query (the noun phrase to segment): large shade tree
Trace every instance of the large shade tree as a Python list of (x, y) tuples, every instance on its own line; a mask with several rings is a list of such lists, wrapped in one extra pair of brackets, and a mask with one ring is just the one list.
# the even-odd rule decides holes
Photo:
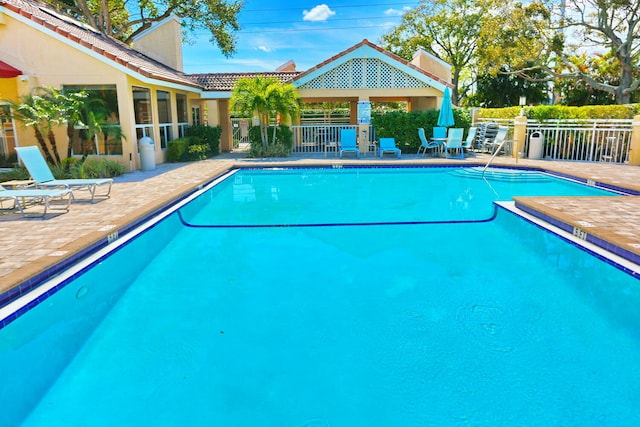
[[(479, 106), (489, 108), (497, 108), (513, 106), (519, 104), (520, 98), (524, 96), (528, 105), (546, 104), (549, 100), (549, 88), (547, 82), (536, 82), (528, 80), (514, 74), (509, 73), (507, 68), (503, 67), (498, 73), (494, 74), (489, 73), (482, 75), (477, 79), (475, 95), (469, 97), (467, 101), (467, 105), (474, 106)], [(539, 75), (542, 77), (543, 73), (539, 71)]]
[[(615, 98), (616, 103), (621, 104), (629, 103), (633, 93), (640, 87), (640, 77), (636, 71), (640, 60), (640, 2), (636, 0), (565, 0), (553, 2), (548, 0), (537, 0), (528, 5), (528, 10), (535, 13), (536, 17), (548, 17), (550, 23), (546, 28), (542, 27), (537, 28), (524, 23), (516, 16), (503, 14), (495, 27), (500, 34), (498, 50), (501, 56), (510, 58), (512, 67), (525, 77), (535, 79), (529, 73), (533, 70), (542, 70), (548, 74), (548, 80), (579, 80), (591, 88), (609, 93)], [(608, 55), (611, 60), (611, 71), (615, 72), (614, 76), (603, 76), (600, 69), (593, 67), (593, 56)], [(520, 38), (533, 38), (538, 40), (540, 45), (538, 49), (522, 49), (519, 44)], [(504, 36), (507, 32), (514, 36), (510, 41)]]
[(115, 38), (128, 44), (132, 42), (135, 37), (147, 29), (155, 22), (159, 22), (172, 15), (179, 17), (186, 35), (200, 29), (207, 30), (211, 35), (210, 41), (219, 47), (224, 54), (228, 56), (235, 52), (235, 44), (234, 32), (239, 29), (237, 16), (241, 9), (243, 2), (231, 0), (168, 0), (164, 1), (132, 0), (43, 0), (46, 2), (88, 24), (102, 33)]
[(418, 48), (423, 48), (452, 66), (452, 102), (457, 105), (460, 99), (464, 97), (473, 85), (473, 68), (477, 60), (478, 50), (481, 43), (482, 27), (491, 6), (492, 0), (421, 0), (418, 6), (404, 14), (400, 24), (381, 38), (382, 43), (385, 48), (407, 59), (411, 59)]

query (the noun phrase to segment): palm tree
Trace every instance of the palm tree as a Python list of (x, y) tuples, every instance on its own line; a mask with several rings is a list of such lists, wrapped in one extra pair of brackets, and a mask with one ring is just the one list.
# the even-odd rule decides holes
[[(98, 135), (102, 134), (107, 138), (122, 139), (124, 136), (119, 125), (108, 124), (108, 113), (103, 100), (90, 97), (85, 91), (65, 93), (58, 89), (50, 87), (36, 89), (33, 94), (22, 97), (19, 104), (11, 103), (14, 118), (20, 121), (26, 126), (32, 126), (37, 140), (48, 162), (54, 164), (59, 164), (61, 160), (59, 155), (54, 131), (54, 127), (66, 124), (69, 141), (67, 157), (71, 157), (72, 140), (74, 128), (80, 128), (83, 141), (93, 141)], [(88, 153), (83, 143), (83, 162)]]
[(82, 161), (88, 156), (87, 144), (92, 144), (96, 137), (103, 133), (105, 137), (112, 136), (115, 138), (124, 138), (120, 126), (116, 126), (112, 125), (106, 126), (108, 119), (108, 111), (106, 107), (106, 103), (102, 99), (89, 96), (84, 90), (79, 92), (71, 92), (65, 95), (65, 115), (67, 123), (67, 134), (69, 138), (68, 152), (66, 156), (71, 157), (72, 153), (72, 141), (75, 128), (80, 130), (80, 136), (82, 139)]
[[(233, 87), (230, 103), (233, 110), (246, 116), (258, 115), (262, 144), (266, 148), (269, 142), (266, 129), (272, 118), (276, 119), (278, 115), (295, 117), (300, 109), (300, 99), (294, 86), (290, 84), (284, 84), (274, 77), (257, 76), (253, 78), (240, 78)], [(275, 128), (274, 126), (273, 142), (275, 143)]]
[[(290, 84), (279, 84), (276, 90), (272, 92), (270, 97), (273, 111), (282, 117), (289, 117), (294, 120), (299, 114), (301, 107), (301, 101), (296, 88)], [(273, 137), (273, 143), (275, 143), (276, 137), (276, 129), (274, 126)]]
[[(46, 96), (31, 94), (22, 97), (20, 103), (10, 102), (12, 110), (12, 117), (21, 122), (28, 127), (33, 127), (35, 136), (42, 150), (47, 161), (51, 163), (59, 163), (60, 160), (55, 143), (55, 138), (52, 131), (54, 122), (58, 120), (57, 116), (59, 113), (56, 107), (47, 100)], [(53, 143), (50, 149), (45, 139), (44, 135), (48, 136), (48, 141)]]

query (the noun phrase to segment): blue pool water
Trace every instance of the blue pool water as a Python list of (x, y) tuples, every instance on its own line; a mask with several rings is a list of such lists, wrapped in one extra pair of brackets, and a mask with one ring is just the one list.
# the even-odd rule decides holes
[[(475, 219), (493, 215), (492, 201), (539, 186), (536, 191), (596, 191), (543, 177), (544, 184), (527, 175), (528, 184), (497, 176), (487, 194), (484, 180), (440, 170), (273, 171), (242, 171), (180, 210), (184, 221), (206, 227), (185, 227), (175, 213), (0, 331), (0, 425), (50, 426), (59, 423), (70, 426), (155, 425), (258, 426), (589, 425), (626, 426), (640, 423), (640, 293), (637, 279), (501, 209), (493, 221), (444, 224), (427, 223), (447, 216), (422, 210), (443, 208), (456, 218)], [(386, 222), (425, 221), (417, 224), (352, 226), (238, 228), (209, 227), (216, 224), (264, 224), (381, 222), (371, 210), (381, 212)], [(461, 209), (454, 198), (460, 189), (473, 191), (472, 203)], [(439, 199), (435, 203), (412, 200), (419, 197)], [(304, 187), (305, 173), (316, 183)], [(297, 211), (310, 203), (308, 215)]]

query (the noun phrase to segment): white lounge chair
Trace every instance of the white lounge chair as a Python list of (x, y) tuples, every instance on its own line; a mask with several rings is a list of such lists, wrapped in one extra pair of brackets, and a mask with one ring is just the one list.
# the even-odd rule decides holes
[[(11, 208), (0, 208), (3, 210), (13, 210), (17, 207), (23, 217), (28, 218), (36, 217), (37, 218), (44, 218), (49, 210), (61, 210), (68, 211), (71, 201), (72, 191), (68, 189), (54, 189), (50, 190), (44, 189), (34, 189), (30, 188), (24, 189), (10, 190), (0, 186), (0, 203), (4, 200), (10, 200), (13, 204)], [(29, 204), (43, 204), (43, 212), (40, 214), (32, 214), (25, 211)], [(52, 203), (52, 200), (59, 200), (61, 203)]]
[[(113, 179), (109, 178), (89, 179), (65, 179), (59, 180), (55, 179), (50, 169), (37, 146), (29, 146), (27, 147), (15, 147), (20, 159), (29, 172), (37, 188), (67, 188), (74, 191), (85, 190), (89, 191), (90, 195), (89, 201), (93, 202), (96, 197), (107, 198), (109, 197)], [(98, 186), (102, 186), (106, 187), (106, 191), (100, 194), (96, 194), (96, 190)], [(75, 194), (73, 192), (71, 197), (76, 200)]]

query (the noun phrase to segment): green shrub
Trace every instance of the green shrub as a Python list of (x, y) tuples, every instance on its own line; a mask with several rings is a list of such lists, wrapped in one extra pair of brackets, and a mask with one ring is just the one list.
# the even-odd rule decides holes
[(198, 160), (204, 160), (211, 156), (211, 149), (209, 144), (192, 144), (188, 146), (186, 155), (187, 159), (191, 161)]
[(22, 166), (17, 166), (6, 171), (0, 172), (0, 182), (15, 180), (27, 180), (30, 176), (27, 170)]
[(288, 157), (293, 143), (293, 134), (289, 127), (284, 125), (281, 125), (276, 128), (276, 140), (275, 144), (272, 142), (274, 126), (267, 127), (266, 130), (268, 137), (268, 143), (267, 147), (263, 147), (259, 126), (253, 126), (249, 128), (249, 137), (251, 145), (247, 155), (252, 158), (269, 157)]
[(261, 143), (259, 144), (252, 143), (248, 152), (247, 155), (252, 158), (280, 157), (289, 157), (290, 148), (282, 144), (277, 143), (268, 145), (265, 149)]
[[(395, 138), (396, 145), (405, 152), (416, 152), (421, 143), (417, 131), (418, 128), (424, 128), (428, 138), (432, 137), (433, 133), (432, 129), (437, 126), (439, 112), (435, 110), (418, 111), (404, 112), (398, 111), (381, 114), (374, 114), (372, 118), (372, 124), (375, 130), (377, 139), (384, 137), (390, 137)], [(467, 110), (457, 109), (453, 109), (454, 117), (455, 127), (469, 128), (471, 124), (470, 116)]]
[[(543, 105), (524, 108), (525, 114), (528, 118), (540, 121), (556, 119), (632, 119), (635, 115), (640, 114), (640, 104), (629, 104), (625, 105), (580, 106), (582, 107), (558, 105)], [(512, 119), (520, 114), (520, 107), (508, 107), (502, 108), (480, 109), (478, 113), (478, 117), (483, 118), (506, 119)]]
[(220, 154), (220, 140), (222, 132), (222, 128), (218, 126), (213, 127), (205, 125), (196, 125), (192, 126), (188, 126), (185, 131), (185, 135), (199, 138), (200, 142), (197, 144), (205, 144), (209, 146), (209, 153), (214, 156)]
[[(99, 178), (109, 178), (119, 176), (127, 172), (127, 167), (118, 162), (113, 160), (92, 157), (86, 158), (83, 162), (80, 157), (63, 158), (60, 164), (54, 165), (49, 165), (53, 175), (57, 179), (76, 179)], [(26, 168), (21, 166), (13, 168), (9, 171), (0, 173), (0, 181), (29, 179), (30, 176)]]
[(126, 172), (126, 167), (118, 162), (113, 160), (90, 157), (83, 162), (77, 163), (76, 170), (74, 173), (72, 169), (73, 178), (103, 178), (119, 176)]
[(18, 163), (17, 156), (16, 152), (9, 155), (8, 156), (2, 153), (0, 153), (0, 167), (8, 167), (8, 168), (13, 167)]
[(176, 162), (185, 161), (184, 157), (187, 151), (191, 137), (184, 137), (182, 138), (176, 139), (168, 142), (167, 147), (167, 162)]
[(66, 158), (58, 165), (51, 166), (52, 174), (58, 179), (74, 179), (107, 178), (119, 176), (125, 173), (127, 170), (125, 166), (116, 161), (112, 160), (93, 157), (87, 157), (83, 162), (81, 158)]

